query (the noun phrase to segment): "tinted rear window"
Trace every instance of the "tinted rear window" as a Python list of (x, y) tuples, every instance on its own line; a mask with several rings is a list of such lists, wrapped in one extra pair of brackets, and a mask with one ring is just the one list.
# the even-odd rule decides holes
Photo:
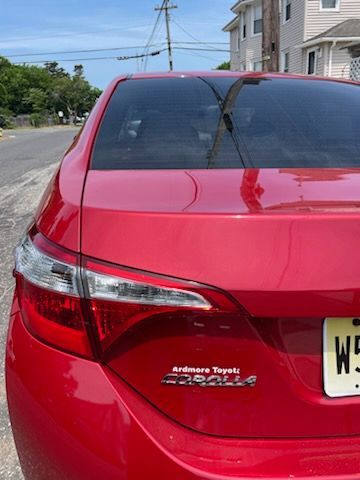
[(332, 81), (291, 79), (237, 79), (233, 77), (199, 78), (186, 77), (181, 78), (139, 79), (122, 81), (114, 93), (105, 113), (95, 144), (92, 161), (92, 169), (188, 169), (253, 167), (257, 168), (298, 167), (349, 167), (360, 166), (360, 86)]

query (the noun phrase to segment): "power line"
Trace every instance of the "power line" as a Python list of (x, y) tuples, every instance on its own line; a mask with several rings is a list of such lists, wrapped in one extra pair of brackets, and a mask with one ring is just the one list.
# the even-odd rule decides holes
[[(209, 42), (195, 41), (189, 42), (191, 41), (174, 41), (171, 43), (176, 44), (195, 44), (212, 45), (227, 45), (230, 43), (228, 42)], [(173, 22), (175, 23), (174, 20)]]
[[(162, 29), (165, 22), (165, 18), (160, 18), (157, 27), (154, 32), (153, 39), (152, 37), (152, 42), (155, 44), (159, 43), (161, 46), (166, 45), (166, 41), (161, 41), (162, 33)], [(146, 71), (148, 64), (149, 56), (146, 56), (144, 60), (142, 60), (142, 62), (144, 66), (144, 70)], [(147, 47), (146, 53), (149, 53), (149, 48), (151, 47)]]
[[(158, 29), (160, 19), (161, 17), (161, 11), (159, 11), (154, 24), (147, 43), (145, 47), (144, 46), (143, 54), (144, 54), (148, 53), (149, 49), (149, 46), (153, 40), (157, 27)], [(144, 66), (144, 70), (146, 71), (147, 65), (147, 58), (149, 57), (146, 57)], [(164, 5), (166, 0), (163, 0), (162, 5), (163, 6)]]
[(216, 58), (201, 54), (193, 52), (190, 52), (178, 51), (179, 54), (186, 55), (195, 56), (201, 58), (202, 58), (216, 62), (219, 62), (223, 60), (216, 59)]
[(177, 22), (174, 20), (173, 19), (173, 23), (189, 37), (194, 40), (198, 43), (201, 44), (208, 45), (208, 43), (207, 42), (203, 42), (199, 40), (199, 39), (194, 36), (184, 28)]
[(49, 63), (54, 61), (59, 62), (70, 62), (87, 61), (106, 60), (113, 59), (115, 60), (119, 58), (116, 56), (107, 56), (105, 57), (94, 57), (82, 58), (62, 59), (53, 59), (29, 61), (22, 61), (14, 62), (15, 65), (34, 64), (36, 64)]
[(166, 48), (159, 50), (145, 54), (141, 54), (126, 56), (120, 56), (122, 57), (115, 56), (97, 57), (77, 58), (67, 59), (45, 60), (26, 61), (22, 62), (14, 62), (15, 65), (31, 64), (35, 64), (48, 63), (53, 61), (60, 62), (69, 62), (86, 61), (107, 60), (112, 59), (121, 60), (125, 60), (141, 58), (147, 56), (155, 56), (167, 50)]
[(166, 43), (162, 37), (162, 31), (163, 27), (165, 24), (165, 19), (164, 17), (161, 19), (156, 32), (153, 38), (153, 43), (161, 42), (162, 44), (166, 44)]
[[(82, 58), (60, 59), (52, 59), (28, 61), (22, 61), (14, 62), (14, 64), (37, 64), (46, 63), (54, 61), (61, 62), (67, 62), (88, 61), (105, 60), (114, 59), (118, 59), (118, 56), (107, 56), (105, 57), (90, 57)], [(184, 51), (214, 52), (224, 52), (231, 53), (231, 50), (219, 49), (194, 48), (188, 47), (178, 47), (176, 46), (172, 48), (175, 50)], [(148, 53), (142, 54), (137, 58), (145, 57), (154, 56)], [(128, 56), (129, 60), (133, 56)], [(168, 49), (162, 49), (161, 52), (166, 50)]]
[[(34, 53), (25, 53), (6, 55), (5, 54), (6, 58), (32, 57), (36, 56), (51, 55), (59, 55), (79, 53), (93, 53), (105, 51), (113, 51), (131, 49), (144, 49), (148, 47), (155, 47), (164, 45), (167, 42), (161, 42), (159, 41), (148, 46), (140, 45), (134, 46), (112, 47), (107, 48), (87, 49), (71, 50)], [(172, 41), (172, 44), (179, 45), (216, 45), (229, 44), (226, 42), (204, 42), (198, 41), (194, 42), (180, 41)]]
[(127, 56), (117, 57), (117, 60), (122, 60), (137, 59), (142, 58), (146, 56), (155, 56), (160, 54), (167, 49), (163, 49), (161, 50), (160, 50), (152, 52), (145, 54), (138, 54), (130, 56)]
[[(143, 46), (126, 46), (122, 47), (103, 48), (95, 49), (84, 49), (76, 50), (45, 52), (38, 53), (20, 54), (6, 55), (7, 58), (24, 57), (40, 56), (47, 55), (58, 55), (78, 53), (92, 53), (106, 51), (113, 51), (131, 49), (140, 49), (145, 47)], [(148, 47), (153, 47), (163, 45), (166, 43), (162, 42), (160, 43), (153, 44)]]
[(178, 50), (202, 51), (213, 52), (225, 52), (227, 53), (236, 52), (228, 49), (208, 48), (201, 48), (183, 47), (176, 47), (176, 46), (172, 48)]

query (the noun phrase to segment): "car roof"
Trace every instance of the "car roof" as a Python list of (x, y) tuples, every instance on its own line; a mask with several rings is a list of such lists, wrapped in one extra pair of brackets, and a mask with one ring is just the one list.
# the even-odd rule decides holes
[(108, 90), (113, 90), (119, 82), (129, 79), (136, 79), (176, 78), (187, 77), (191, 78), (200, 77), (212, 78), (221, 77), (245, 78), (258, 79), (274, 78), (285, 79), (296, 79), (306, 81), (312, 80), (325, 81), (345, 84), (360, 85), (360, 82), (342, 78), (325, 77), (309, 75), (292, 74), (277, 72), (259, 72), (243, 71), (217, 70), (212, 70), (210, 71), (197, 71), (149, 72), (139, 72), (120, 75), (114, 78), (108, 86)]
[[(213, 70), (209, 71), (184, 71), (162, 72), (140, 72), (126, 75), (125, 78), (132, 79), (170, 78), (189, 77), (223, 77), (246, 78), (257, 78), (259, 79), (266, 78), (301, 79), (305, 81), (308, 80), (321, 80), (344, 83), (350, 83), (359, 85), (359, 82), (354, 81), (347, 79), (316, 76), (273, 72), (229, 71), (231, 70)], [(124, 75), (114, 78), (115, 83), (124, 80)]]
[(139, 72), (131, 74), (127, 77), (135, 79), (160, 78), (167, 78), (190, 77), (229, 77), (240, 78), (244, 77), (267, 78), (275, 76), (288, 77), (296, 77), (296, 75), (281, 74), (277, 73), (253, 72), (222, 70), (212, 70), (210, 71), (187, 71), (157, 72)]

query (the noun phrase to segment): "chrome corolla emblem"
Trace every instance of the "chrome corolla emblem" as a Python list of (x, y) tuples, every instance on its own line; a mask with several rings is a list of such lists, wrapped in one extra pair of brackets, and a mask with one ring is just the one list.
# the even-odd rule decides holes
[(191, 367), (187, 366), (183, 367), (179, 367), (175, 366), (170, 373), (167, 374), (162, 378), (161, 383), (166, 385), (189, 386), (198, 385), (204, 387), (253, 387), (256, 385), (257, 377), (253, 375), (246, 377), (241, 377), (239, 368), (226, 368), (214, 366), (212, 367)]

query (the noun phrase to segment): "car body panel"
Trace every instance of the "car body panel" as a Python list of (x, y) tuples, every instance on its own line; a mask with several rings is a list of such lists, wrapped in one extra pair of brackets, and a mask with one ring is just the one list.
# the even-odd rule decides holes
[(276, 480), (287, 478), (333, 480), (355, 480), (360, 478), (360, 438), (356, 436), (341, 438), (285, 440), (258, 440), (228, 439), (203, 435), (182, 427), (171, 421), (151, 406), (109, 370), (93, 362), (67, 354), (47, 346), (30, 335), (23, 325), (16, 298), (12, 310), (7, 349), (7, 384), (9, 408), (13, 423), (13, 429), (22, 467), (26, 477), (37, 480), (94, 478), (137, 480), (143, 477), (145, 468), (148, 480), (163, 478), (218, 480), (261, 478)]

